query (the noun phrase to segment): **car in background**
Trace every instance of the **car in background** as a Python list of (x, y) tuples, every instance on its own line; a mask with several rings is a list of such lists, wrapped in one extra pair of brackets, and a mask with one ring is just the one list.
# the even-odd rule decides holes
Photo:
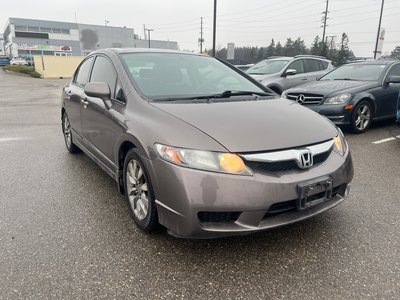
[(10, 64), (10, 60), (8, 56), (0, 56), (0, 66), (2, 66), (9, 65)]
[(246, 71), (247, 70), (251, 67), (255, 65), (253, 64), (247, 64), (245, 65), (234, 65), (234, 66), (242, 71)]
[(400, 91), (398, 95), (397, 106), (397, 110), (396, 123), (397, 127), (400, 127)]
[(87, 56), (78, 67), (72, 79), (63, 89), (61, 110), (62, 128), (67, 150), (71, 153), (81, 149), (115, 180), (120, 190), (124, 194), (134, 221), (144, 232), (150, 232), (161, 222), (173, 236), (205, 238), (244, 234), (269, 229), (303, 220), (333, 208), (347, 197), (353, 174), (352, 161), (348, 145), (339, 129), (325, 118), (310, 110), (278, 96), (229, 64), (212, 57), (169, 50), (127, 48), (98, 50)]
[(29, 65), (27, 61), (28, 60), (26, 60), (23, 58), (16, 57), (14, 58), (10, 61), (11, 66), (12, 65), (22, 65), (27, 66)]
[(265, 86), (280, 94), (285, 90), (306, 83), (315, 81), (325, 74), (333, 68), (331, 61), (321, 56), (307, 55), (298, 55), (294, 57), (270, 57), (256, 64), (245, 72)]
[(315, 82), (306, 84), (298, 87), (286, 90), (281, 97), (295, 101), (325, 116), (337, 125), (345, 125), (350, 126), (351, 130), (356, 133), (362, 133), (368, 130), (372, 121), (386, 119), (395, 118), (397, 113), (397, 108), (400, 89), (400, 62), (395, 60), (374, 60), (343, 65), (327, 74)]

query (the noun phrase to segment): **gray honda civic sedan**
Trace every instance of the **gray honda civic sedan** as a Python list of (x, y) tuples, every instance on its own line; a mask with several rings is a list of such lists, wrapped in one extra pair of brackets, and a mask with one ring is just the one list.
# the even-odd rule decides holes
[(169, 233), (178, 237), (207, 238), (251, 233), (293, 223), (323, 212), (338, 205), (347, 197), (353, 174), (353, 167), (348, 145), (341, 132), (329, 120), (298, 104), (280, 97), (231, 65), (211, 57), (174, 51), (139, 49), (107, 49), (94, 52), (85, 58), (62, 93), (62, 128), (67, 149), (72, 153), (82, 150), (116, 181), (120, 192), (124, 194), (134, 221), (144, 231), (151, 232), (160, 224), (166, 227)]

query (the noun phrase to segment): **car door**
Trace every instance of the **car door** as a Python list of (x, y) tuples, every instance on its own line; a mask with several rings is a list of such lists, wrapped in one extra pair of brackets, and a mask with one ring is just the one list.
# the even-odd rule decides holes
[(301, 84), (307, 83), (308, 79), (304, 73), (305, 72), (304, 67), (304, 60), (302, 59), (297, 59), (289, 64), (285, 71), (285, 72), (290, 69), (292, 69), (296, 70), (296, 74), (294, 75), (287, 75), (283, 81), (283, 90), (289, 89), (289, 88), (297, 86)]
[[(115, 172), (117, 166), (114, 160), (114, 153), (117, 141), (124, 131), (123, 115), (125, 110), (125, 98), (121, 86), (118, 82), (117, 73), (111, 61), (105, 56), (98, 55), (95, 60), (90, 77), (90, 82), (105, 82), (110, 86), (112, 107), (109, 110), (102, 99), (85, 95), (85, 102), (81, 107), (81, 113), (83, 137), (88, 148), (110, 171)], [(115, 92), (117, 86), (118, 87), (117, 96)]]
[(400, 64), (394, 64), (389, 70), (387, 74), (384, 79), (382, 86), (379, 90), (375, 91), (375, 96), (377, 103), (377, 109), (376, 116), (380, 117), (391, 116), (396, 116), (397, 110), (397, 106), (399, 97), (400, 89), (400, 83), (392, 83), (388, 84), (387, 81), (390, 76), (400, 76)]
[(84, 97), (84, 87), (88, 81), (90, 72), (94, 58), (95, 57), (89, 57), (81, 63), (74, 75), (74, 76), (69, 85), (64, 88), (64, 96), (66, 109), (73, 132), (74, 138), (81, 142), (82, 142), (82, 135), (81, 112), (81, 102)]
[(318, 80), (324, 73), (322, 70), (324, 70), (324, 66), (321, 64), (319, 60), (313, 59), (304, 59), (305, 77), (307, 77), (307, 82), (310, 82)]

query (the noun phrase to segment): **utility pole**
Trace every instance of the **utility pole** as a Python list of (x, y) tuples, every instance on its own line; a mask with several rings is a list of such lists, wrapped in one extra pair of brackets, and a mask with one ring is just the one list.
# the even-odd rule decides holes
[(325, 36), (328, 16), (328, 12), (329, 0), (326, 0), (326, 8), (324, 13), (323, 11), (323, 16), (322, 20), (323, 24), (323, 29), (322, 44), (323, 42), (322, 49), (322, 55), (324, 55), (326, 51), (326, 49)]
[(148, 39), (146, 37), (146, 27), (144, 23), (143, 25), (144, 39), (144, 40)]
[(203, 38), (203, 17), (201, 17), (200, 36), (199, 42), (200, 46), (200, 54), (204, 51), (201, 49), (203, 49), (202, 45), (203, 46), (204, 39)]
[(148, 44), (150, 49), (151, 47), (150, 40), (151, 40), (150, 36), (150, 32), (155, 30), (153, 29), (146, 29), (145, 27), (145, 31), (147, 31), (148, 35)]
[(376, 59), (378, 47), (379, 38), (380, 34), (381, 26), (382, 17), (384, 5), (384, 0), (382, 0), (380, 15), (380, 17), (379, 22), (377, 35), (375, 48), (374, 55), (374, 59)]
[(334, 40), (337, 36), (335, 35), (331, 35), (333, 36), (329, 36), (325, 37), (327, 38), (327, 42), (329, 38), (331, 38), (328, 49), (330, 50), (333, 49), (333, 44)]
[(213, 25), (213, 55), (215, 58), (216, 54), (216, 21), (217, 5), (217, 0), (214, 0), (214, 8)]

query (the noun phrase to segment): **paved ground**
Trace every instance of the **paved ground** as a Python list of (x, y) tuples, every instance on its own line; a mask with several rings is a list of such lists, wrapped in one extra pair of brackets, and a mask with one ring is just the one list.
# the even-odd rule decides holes
[(258, 298), (315, 299), (398, 299), (400, 295), (400, 195), (400, 139), (378, 144), (372, 142), (400, 134), (391, 123), (379, 124), (365, 134), (356, 136), (347, 133), (355, 164), (355, 175), (350, 198), (340, 206), (322, 215), (298, 224), (250, 236), (215, 240), (183, 240), (170, 237), (165, 231), (149, 236), (136, 229), (128, 213), (128, 209), (112, 180), (85, 155), (71, 155), (67, 153), (61, 134), (59, 108), (61, 87), (66, 80), (44, 80), (8, 75), (0, 71), (0, 299), (34, 298), (217, 298), (254, 299)]

